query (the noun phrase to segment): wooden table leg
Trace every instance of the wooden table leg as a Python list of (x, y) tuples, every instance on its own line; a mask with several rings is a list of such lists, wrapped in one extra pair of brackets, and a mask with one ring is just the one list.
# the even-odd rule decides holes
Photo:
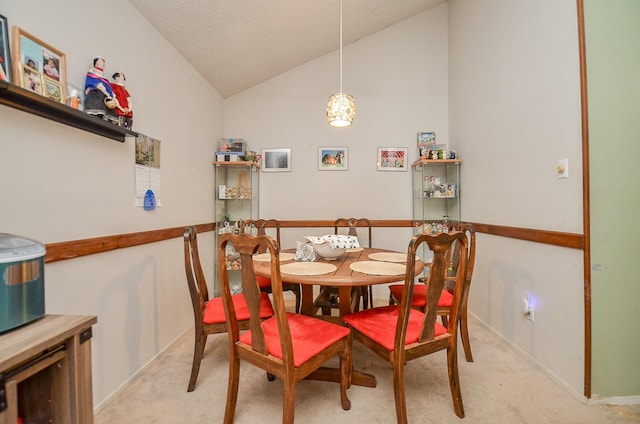
[(313, 306), (313, 285), (305, 284), (301, 284), (301, 314), (305, 315), (310, 316), (314, 315)]
[(341, 317), (352, 313), (351, 297), (352, 289), (350, 286), (339, 286), (339, 314)]

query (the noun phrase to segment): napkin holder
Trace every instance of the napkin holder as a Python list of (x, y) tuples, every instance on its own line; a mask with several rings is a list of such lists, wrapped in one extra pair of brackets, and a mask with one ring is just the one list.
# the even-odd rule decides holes
[(294, 260), (298, 261), (311, 262), (316, 261), (316, 253), (311, 244), (307, 243), (300, 242), (298, 241), (295, 255)]

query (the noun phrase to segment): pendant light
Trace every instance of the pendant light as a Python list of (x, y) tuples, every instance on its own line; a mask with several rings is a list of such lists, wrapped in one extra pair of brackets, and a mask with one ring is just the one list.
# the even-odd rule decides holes
[(345, 127), (352, 124), (355, 114), (355, 99), (350, 95), (343, 93), (342, 88), (342, 52), (343, 48), (342, 13), (342, 0), (340, 0), (340, 92), (329, 97), (326, 112), (327, 110), (327, 119), (330, 126), (337, 127)]

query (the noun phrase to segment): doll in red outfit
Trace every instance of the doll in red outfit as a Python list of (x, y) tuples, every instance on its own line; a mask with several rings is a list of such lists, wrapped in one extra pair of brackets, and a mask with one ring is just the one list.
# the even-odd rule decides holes
[(132, 100), (130, 94), (125, 87), (125, 82), (126, 78), (123, 72), (117, 72), (112, 75), (114, 81), (111, 85), (115, 96), (118, 102), (115, 113), (118, 117), (119, 125), (132, 130), (132, 121), (133, 117), (132, 106)]

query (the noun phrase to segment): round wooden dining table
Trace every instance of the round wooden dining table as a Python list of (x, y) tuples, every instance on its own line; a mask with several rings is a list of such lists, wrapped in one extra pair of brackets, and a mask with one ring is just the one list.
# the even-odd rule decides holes
[[(391, 283), (404, 280), (406, 265), (406, 253), (377, 248), (358, 248), (347, 250), (343, 255), (334, 260), (321, 259), (306, 264), (329, 264), (335, 266), (324, 269), (316, 265), (309, 265), (307, 272), (304, 268), (304, 262), (296, 262), (291, 258), (291, 254), (296, 252), (294, 248), (280, 251), (286, 255), (281, 255), (281, 276), (283, 283), (301, 284), (301, 313), (314, 316), (318, 308), (314, 307), (313, 290), (314, 286), (328, 286), (338, 288), (339, 313), (340, 317), (357, 310), (351, 295), (352, 289), (373, 285)], [(256, 274), (270, 278), (270, 262), (264, 261), (254, 261), (254, 269)], [(415, 268), (416, 275), (420, 274), (425, 266), (422, 260), (416, 257)], [(294, 273), (290, 263), (299, 264)], [(287, 272), (288, 268), (292, 269), (291, 273)]]
[[(358, 248), (349, 250), (335, 260), (320, 259), (314, 262), (298, 262), (291, 258), (296, 249), (281, 250), (281, 278), (283, 283), (296, 283), (301, 285), (301, 314), (315, 315), (318, 308), (314, 307), (313, 290), (314, 286), (329, 286), (338, 288), (339, 313), (340, 317), (357, 310), (358, 296), (352, 296), (352, 291), (370, 285), (398, 282), (404, 280), (406, 268), (406, 253), (396, 252), (390, 250), (375, 248)], [(317, 380), (339, 382), (339, 368), (321, 367), (306, 378)], [(352, 374), (352, 384), (367, 387), (376, 387), (376, 376), (353, 369)], [(255, 274), (270, 278), (270, 261), (253, 261)], [(416, 257), (415, 266), (416, 276), (424, 270), (425, 265), (422, 260)], [(322, 264), (329, 264), (334, 266), (326, 266)], [(332, 317), (321, 317), (327, 319)]]

